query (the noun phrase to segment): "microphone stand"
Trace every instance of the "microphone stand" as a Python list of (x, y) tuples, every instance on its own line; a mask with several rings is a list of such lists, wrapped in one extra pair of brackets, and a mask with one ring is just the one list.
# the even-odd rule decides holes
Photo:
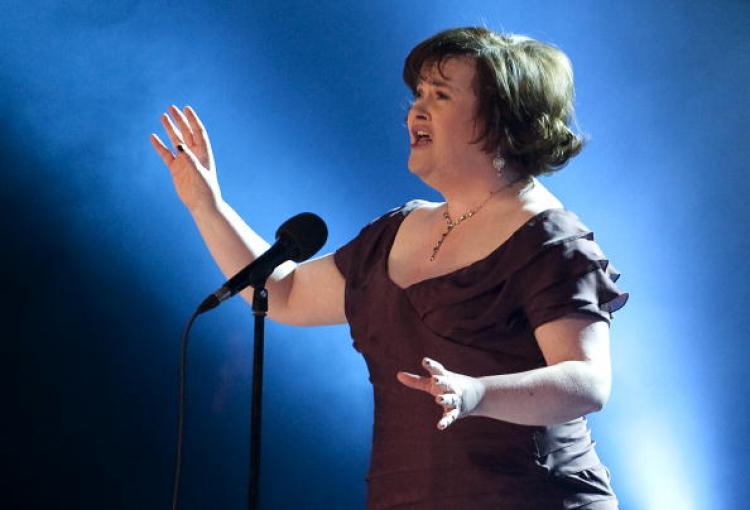
[(262, 389), (263, 379), (264, 337), (264, 321), (268, 308), (268, 293), (265, 287), (265, 279), (254, 286), (252, 309), (254, 317), (254, 349), (252, 387), (251, 416), (250, 427), (250, 466), (248, 496), (248, 510), (258, 510), (261, 438)]

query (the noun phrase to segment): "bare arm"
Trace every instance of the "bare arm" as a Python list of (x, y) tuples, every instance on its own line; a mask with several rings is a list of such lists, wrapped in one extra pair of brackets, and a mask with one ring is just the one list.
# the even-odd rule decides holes
[(444, 414), (437, 427), (443, 429), (459, 418), (466, 416), (482, 416), (524, 425), (550, 425), (564, 422), (601, 409), (609, 398), (611, 383), (609, 344), (609, 327), (606, 322), (581, 315), (573, 315), (541, 325), (534, 333), (548, 366), (515, 374), (493, 375), (476, 378), (451, 372), (433, 360), (425, 359), (422, 364), (431, 373), (430, 378), (399, 372), (398, 379), (407, 386), (430, 393), (444, 409)]
[(484, 396), (472, 414), (527, 425), (547, 425), (565, 422), (601, 409), (607, 402), (611, 388), (611, 378), (609, 344), (609, 327), (606, 322), (585, 317), (568, 317), (542, 325), (534, 332), (548, 366), (516, 374), (480, 377), (484, 390)]
[[(174, 120), (165, 114), (161, 119), (174, 150), (174, 154), (155, 134), (151, 134), (151, 143), (169, 169), (178, 195), (190, 212), (201, 235), (216, 263), (228, 279), (268, 249), (269, 244), (250, 228), (222, 198), (216, 175), (216, 169), (209, 139), (204, 126), (192, 108), (186, 107), (183, 112), (173, 106), (168, 110)], [(301, 325), (345, 323), (344, 306), (344, 280), (335, 265), (332, 256), (328, 255), (299, 265), (289, 262), (280, 266), (267, 281), (269, 296), (269, 316), (278, 322)], [(246, 290), (241, 294), (248, 302), (252, 302), (252, 290)]]
[[(277, 322), (294, 325), (313, 325), (346, 323), (344, 312), (344, 279), (333, 262), (333, 256), (329, 254), (300, 264), (286, 262), (277, 268), (265, 284), (269, 294), (269, 317)], [(215, 210), (205, 211), (193, 215), (194, 220), (212, 256), (228, 279), (269, 248), (269, 244), (250, 228), (228, 204), (220, 202)], [(240, 294), (248, 303), (252, 303), (252, 289), (247, 289)]]

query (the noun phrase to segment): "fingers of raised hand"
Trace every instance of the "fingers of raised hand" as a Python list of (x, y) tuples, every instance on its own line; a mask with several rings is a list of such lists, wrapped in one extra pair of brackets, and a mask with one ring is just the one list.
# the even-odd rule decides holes
[(178, 108), (174, 105), (169, 106), (169, 112), (175, 120), (180, 133), (182, 134), (182, 139), (191, 147), (195, 144), (192, 129), (185, 114)]
[[(152, 144), (160, 157), (168, 168), (174, 173), (180, 167), (185, 168), (183, 163), (187, 162), (189, 166), (198, 171), (201, 171), (201, 164), (189, 148), (185, 144), (181, 143), (177, 144), (176, 149), (176, 154), (173, 153), (156, 134), (151, 134), (150, 139)], [(182, 157), (182, 164), (179, 162)]]
[(174, 148), (176, 148), (179, 144), (184, 143), (183, 135), (174, 123), (168, 114), (164, 113), (160, 119), (164, 127), (168, 137)]
[(150, 137), (150, 140), (156, 151), (159, 156), (168, 167), (174, 159), (174, 155), (167, 147), (157, 135), (152, 133)]
[(437, 424), (437, 428), (440, 430), (444, 430), (453, 423), (459, 418), (460, 412), (458, 409), (453, 409), (451, 410), (445, 411), (442, 417)]
[(194, 140), (195, 143), (202, 142), (208, 144), (208, 140), (205, 128), (202, 122), (193, 108), (188, 105), (184, 109), (185, 116), (193, 134)]
[(189, 166), (200, 173), (203, 173), (205, 170), (201, 162), (192, 150), (188, 146), (184, 144), (180, 144), (178, 147), (178, 151), (177, 159), (181, 156), (185, 158), (189, 162)]

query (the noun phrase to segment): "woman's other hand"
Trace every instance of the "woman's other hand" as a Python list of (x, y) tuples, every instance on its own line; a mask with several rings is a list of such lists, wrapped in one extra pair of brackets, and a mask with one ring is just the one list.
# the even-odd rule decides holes
[(214, 207), (222, 200), (216, 173), (215, 164), (208, 135), (196, 112), (188, 105), (181, 111), (174, 105), (169, 107), (169, 112), (161, 115), (161, 121), (172, 146), (171, 151), (156, 134), (151, 134), (150, 139), (156, 151), (170, 171), (179, 198), (191, 212), (207, 207)]
[(439, 363), (429, 358), (425, 358), (421, 361), (423, 366), (431, 375), (423, 377), (406, 372), (397, 372), (397, 378), (400, 382), (408, 387), (426, 392), (435, 397), (435, 402), (443, 408), (443, 415), (436, 427), (441, 430), (445, 429), (458, 419), (470, 415), (478, 406), (484, 396), (484, 386), (479, 379), (448, 371)]

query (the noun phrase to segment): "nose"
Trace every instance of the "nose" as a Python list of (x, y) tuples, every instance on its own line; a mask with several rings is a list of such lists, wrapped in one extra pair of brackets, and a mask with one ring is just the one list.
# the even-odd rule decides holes
[(409, 116), (413, 117), (414, 120), (421, 120), (425, 121), (429, 120), (429, 114), (422, 101), (415, 101), (411, 106), (409, 112)]

